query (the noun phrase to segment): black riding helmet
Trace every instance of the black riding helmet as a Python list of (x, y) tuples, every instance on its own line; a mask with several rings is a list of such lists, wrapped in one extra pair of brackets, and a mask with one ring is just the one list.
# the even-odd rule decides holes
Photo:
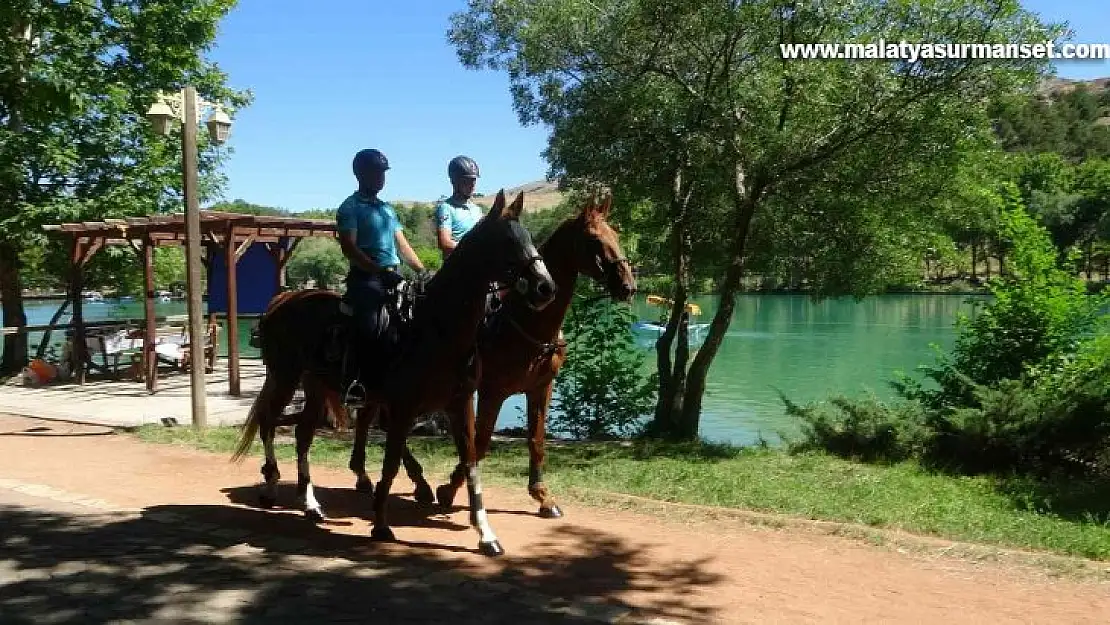
[(450, 161), (448, 167), (448, 173), (450, 181), (454, 181), (460, 178), (479, 178), (479, 169), (477, 163), (469, 157), (460, 155)]
[(390, 168), (386, 156), (380, 151), (376, 149), (365, 149), (358, 152), (354, 157), (352, 163), (352, 168), (354, 175), (358, 176), (361, 172), (384, 171)]

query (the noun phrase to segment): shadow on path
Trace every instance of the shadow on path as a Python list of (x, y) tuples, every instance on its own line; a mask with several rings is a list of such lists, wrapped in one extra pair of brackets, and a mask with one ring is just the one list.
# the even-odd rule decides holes
[[(639, 601), (635, 616), (677, 619), (684, 622), (707, 622), (719, 615), (683, 605), (681, 598), (693, 588), (719, 585), (720, 578), (704, 571), (704, 562), (669, 562), (650, 569), (646, 554), (617, 537), (564, 524), (553, 526), (527, 555), (506, 557), (494, 567), (476, 565), (435, 545), (378, 545), (359, 535), (342, 534), (309, 524), (299, 515), (215, 505), (172, 505), (147, 508), (139, 515), (76, 515), (0, 504), (0, 620), (4, 623), (100, 623), (116, 620), (164, 619), (175, 622), (285, 623), (290, 622), (453, 623), (557, 623), (580, 619), (608, 620), (629, 610), (619, 596), (626, 591), (643, 591), (664, 599)], [(397, 506), (396, 519), (416, 524), (437, 521)], [(335, 498), (330, 509), (343, 514), (342, 500)], [(367, 508), (360, 502), (350, 513)]]

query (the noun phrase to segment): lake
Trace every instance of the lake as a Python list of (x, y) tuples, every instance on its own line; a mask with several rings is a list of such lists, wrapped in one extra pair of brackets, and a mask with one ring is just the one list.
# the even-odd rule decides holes
[[(957, 311), (971, 312), (972, 307), (965, 295), (883, 295), (857, 302), (849, 297), (815, 303), (803, 295), (750, 294), (740, 296), (729, 331), (710, 371), (701, 424), (702, 435), (707, 439), (748, 445), (762, 436), (774, 443), (780, 433), (796, 432), (796, 425), (785, 414), (776, 389), (798, 403), (821, 399), (836, 393), (859, 395), (869, 390), (888, 398), (894, 395), (887, 383), (896, 369), (911, 372), (919, 364), (933, 362), (932, 342), (947, 350), (956, 339), (953, 324)], [(87, 320), (142, 316), (142, 302), (109, 302), (84, 305)], [(523, 395), (510, 399), (501, 410), (498, 427), (523, 425)], [(47, 324), (59, 301), (36, 301), (26, 303), (30, 324)], [(257, 357), (258, 351), (247, 344), (253, 320), (240, 320), (241, 354), (245, 357)], [(185, 314), (184, 301), (156, 302), (157, 315)], [(695, 322), (709, 322), (714, 311), (714, 297), (694, 298), (704, 312)], [(654, 320), (659, 310), (638, 298), (634, 306), (639, 317)], [(654, 350), (644, 348), (647, 366), (654, 362)], [(221, 354), (226, 354), (226, 332), (221, 332)], [(32, 345), (41, 340), (33, 334)]]

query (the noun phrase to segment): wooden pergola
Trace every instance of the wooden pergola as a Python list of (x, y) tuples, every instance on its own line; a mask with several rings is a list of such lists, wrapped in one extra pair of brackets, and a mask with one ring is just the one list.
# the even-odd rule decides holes
[[(114, 245), (132, 247), (143, 260), (144, 278), (144, 313), (143, 370), (148, 390), (153, 393), (156, 388), (156, 356), (154, 351), (156, 332), (154, 301), (153, 251), (155, 247), (184, 245), (185, 241), (185, 217), (181, 213), (88, 222), (67, 223), (43, 226), (45, 230), (59, 233), (68, 238), (70, 247), (68, 286), (68, 296), (73, 305), (74, 349), (74, 367), (80, 384), (84, 382), (87, 355), (86, 332), (82, 311), (83, 269), (100, 249)], [(254, 244), (262, 244), (275, 260), (278, 284), (282, 285), (285, 265), (301, 239), (312, 236), (335, 237), (336, 223), (330, 220), (251, 215), (200, 210), (202, 243), (208, 252), (206, 258), (219, 253), (225, 254), (227, 295), (228, 359), (229, 393), (240, 395), (238, 317), (236, 267), (240, 258)], [(190, 342), (199, 345), (203, 337), (189, 337)]]

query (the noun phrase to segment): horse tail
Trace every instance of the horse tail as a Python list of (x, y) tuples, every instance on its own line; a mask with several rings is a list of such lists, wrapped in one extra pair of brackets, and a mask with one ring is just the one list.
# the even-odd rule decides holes
[(340, 431), (349, 429), (350, 423), (349, 413), (340, 400), (338, 393), (330, 389), (325, 389), (325, 401), (327, 406), (334, 418), (335, 430)]
[(241, 462), (249, 451), (260, 428), (264, 415), (271, 402), (271, 397), (277, 388), (273, 376), (268, 374), (262, 388), (252, 404), (247, 416), (241, 435), (231, 459), (234, 462)]

